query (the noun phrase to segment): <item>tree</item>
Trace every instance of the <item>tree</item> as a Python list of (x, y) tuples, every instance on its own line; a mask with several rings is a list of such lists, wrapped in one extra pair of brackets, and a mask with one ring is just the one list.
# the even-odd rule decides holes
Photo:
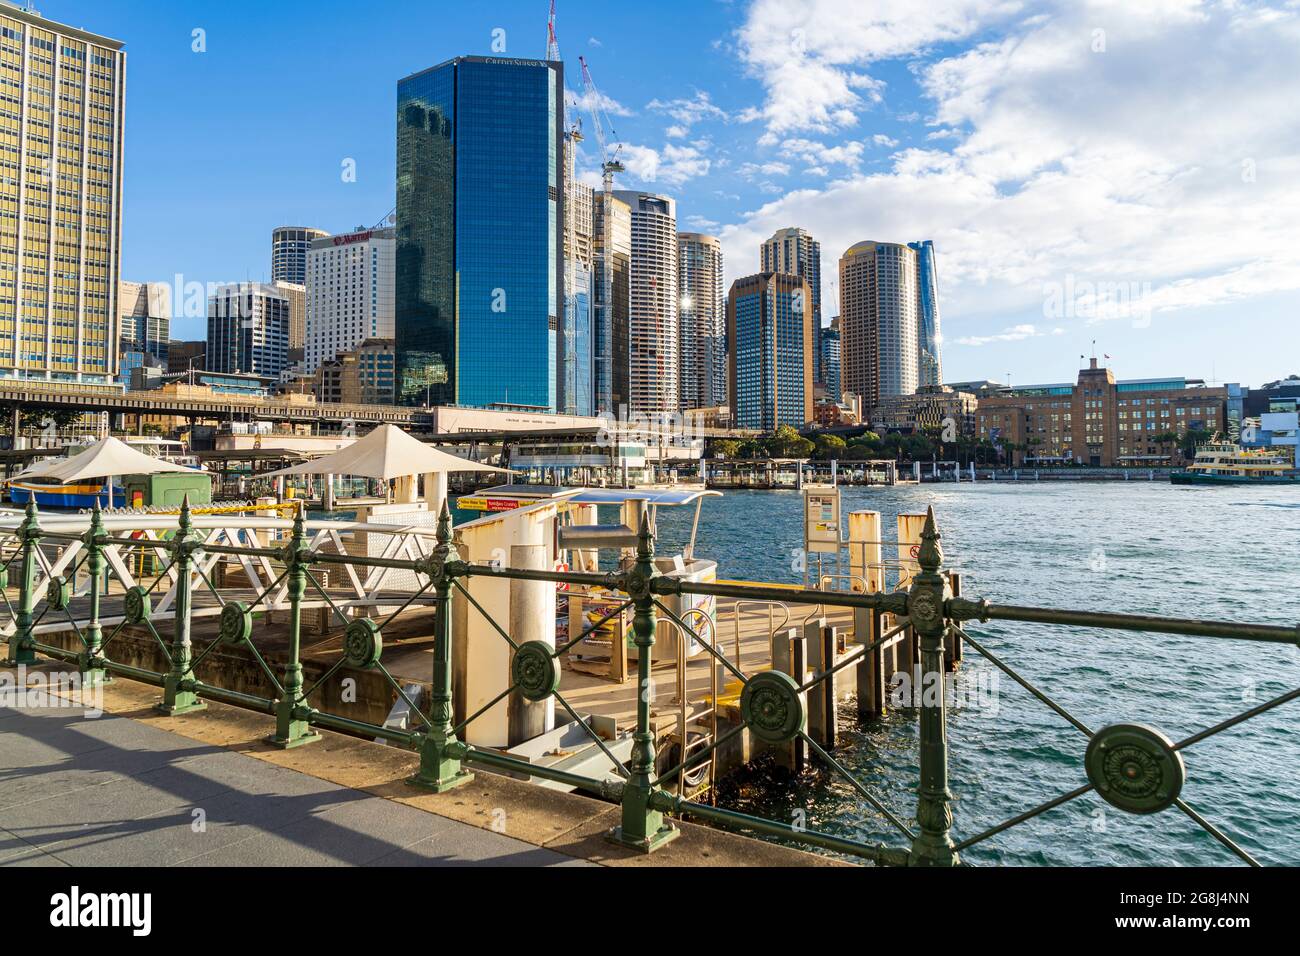
[(812, 442), (802, 436), (792, 427), (788, 425), (783, 425), (778, 427), (774, 433), (766, 439), (765, 444), (769, 456), (775, 458), (805, 458), (811, 455), (814, 447)]
[(741, 447), (740, 442), (729, 439), (713, 439), (711, 442), (711, 457), (715, 458), (732, 459), (738, 457)]
[(820, 460), (836, 460), (844, 457), (847, 447), (846, 442), (838, 436), (823, 434), (815, 436), (813, 456)]

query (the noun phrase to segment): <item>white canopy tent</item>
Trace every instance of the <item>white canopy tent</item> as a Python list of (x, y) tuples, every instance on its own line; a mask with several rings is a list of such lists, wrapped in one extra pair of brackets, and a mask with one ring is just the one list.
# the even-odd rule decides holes
[(394, 425), (382, 425), (351, 445), (334, 453), (267, 474), (263, 477), (298, 475), (351, 475), (386, 480), (437, 472), (490, 472), (509, 473), (508, 469), (470, 461), (437, 449), (414, 438)]
[(66, 483), (125, 475), (189, 472), (193, 469), (142, 453), (116, 438), (108, 437), (95, 443), (76, 455), (44, 461), (19, 473), (13, 480), (21, 480), (40, 477)]
[(348, 475), (379, 479), (384, 481), (407, 480), (412, 490), (417, 476), (437, 476), (440, 489), (428, 488), (433, 478), (426, 477), (426, 497), (431, 509), (439, 507), (445, 496), (445, 475), (451, 472), (487, 472), (510, 473), (508, 469), (467, 460), (435, 448), (413, 437), (394, 425), (382, 425), (351, 445), (334, 453), (267, 474), (263, 477), (277, 477), (295, 475)]

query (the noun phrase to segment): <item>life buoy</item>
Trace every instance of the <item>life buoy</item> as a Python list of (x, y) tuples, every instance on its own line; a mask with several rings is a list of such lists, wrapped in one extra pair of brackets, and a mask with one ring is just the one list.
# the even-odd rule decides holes
[[(571, 569), (567, 562), (557, 561), (553, 571), (560, 573), (565, 573), (570, 571)], [(557, 592), (565, 592), (569, 591), (570, 587), (568, 582), (556, 582), (556, 588)]]

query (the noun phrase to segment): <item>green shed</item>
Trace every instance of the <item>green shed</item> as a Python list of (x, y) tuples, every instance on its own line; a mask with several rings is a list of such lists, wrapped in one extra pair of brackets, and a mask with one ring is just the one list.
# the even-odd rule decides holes
[(188, 493), (191, 506), (210, 504), (212, 499), (212, 475), (207, 472), (195, 470), (184, 472), (173, 472), (148, 475), (131, 475), (123, 478), (123, 485), (127, 507), (179, 507)]

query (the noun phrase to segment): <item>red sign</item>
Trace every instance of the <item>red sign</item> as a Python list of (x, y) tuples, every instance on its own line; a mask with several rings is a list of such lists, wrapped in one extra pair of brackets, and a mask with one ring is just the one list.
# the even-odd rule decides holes
[(365, 232), (342, 236), (337, 236), (333, 237), (333, 244), (336, 246), (368, 241), (373, 235), (373, 231), (367, 231)]

